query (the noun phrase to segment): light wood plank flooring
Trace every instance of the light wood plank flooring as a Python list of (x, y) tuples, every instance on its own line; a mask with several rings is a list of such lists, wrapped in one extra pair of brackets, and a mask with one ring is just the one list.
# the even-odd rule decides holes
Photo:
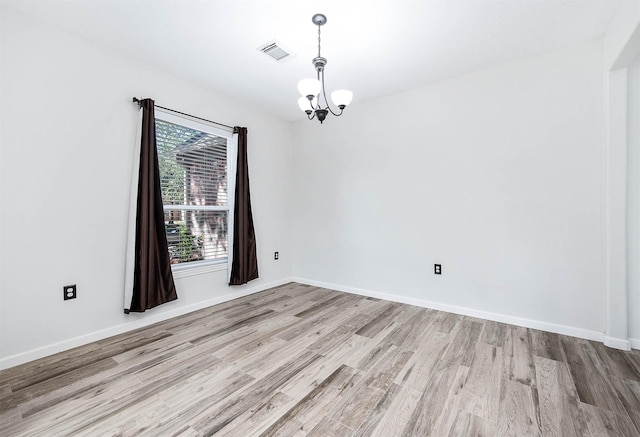
[(612, 350), (598, 343), (519, 327), (292, 283), (0, 372), (0, 436), (109, 436), (114, 435), (179, 436), (429, 436), (515, 435), (520, 436), (640, 436), (640, 353)]

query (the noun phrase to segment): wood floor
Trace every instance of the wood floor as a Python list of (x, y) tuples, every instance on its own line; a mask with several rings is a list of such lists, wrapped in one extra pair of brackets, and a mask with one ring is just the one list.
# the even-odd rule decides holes
[(0, 372), (0, 436), (107, 436), (111, 435), (182, 436), (226, 435), (233, 436), (472, 436), (477, 435), (640, 436), (640, 353), (612, 350), (599, 343), (298, 284), (289, 284)]

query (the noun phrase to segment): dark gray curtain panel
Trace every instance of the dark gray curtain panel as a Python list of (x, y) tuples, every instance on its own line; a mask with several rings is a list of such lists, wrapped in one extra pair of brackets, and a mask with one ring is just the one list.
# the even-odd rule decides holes
[(178, 299), (172, 273), (164, 222), (164, 216), (156, 142), (154, 101), (150, 99), (144, 99), (139, 102), (143, 110), (137, 205), (135, 240), (135, 257), (133, 291), (131, 305), (125, 312), (142, 312), (167, 302)]
[(233, 242), (233, 255), (230, 279), (229, 285), (242, 285), (258, 277), (256, 241), (251, 206), (247, 154), (247, 127), (235, 127), (233, 132), (237, 135), (238, 145), (234, 213)]

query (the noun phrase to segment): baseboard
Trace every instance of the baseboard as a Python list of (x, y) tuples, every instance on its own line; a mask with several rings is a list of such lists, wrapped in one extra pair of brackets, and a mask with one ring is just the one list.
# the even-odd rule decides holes
[(624, 350), (628, 351), (631, 350), (631, 341), (628, 339), (610, 337), (605, 335), (603, 342), (606, 346), (613, 348)]
[(296, 277), (293, 277), (292, 281), (309, 285), (370, 297), (427, 308), (504, 323), (575, 337), (602, 342), (604, 339), (604, 333), (565, 325), (561, 325), (547, 322), (478, 310), (471, 308), (447, 304), (369, 290), (328, 283)]
[(175, 309), (157, 314), (145, 313), (145, 317), (129, 322), (62, 341), (49, 345), (0, 359), (0, 370), (5, 369), (71, 349), (76, 347), (141, 328), (182, 315), (218, 304), (253, 294), (271, 288), (292, 282), (291, 277), (244, 289)]
[(295, 277), (291, 277), (245, 289), (240, 292), (235, 292), (162, 313), (150, 315), (148, 317), (69, 339), (25, 352), (0, 359), (0, 370), (8, 368), (61, 352), (96, 341), (137, 329), (208, 307), (259, 292), (267, 289), (294, 282), (370, 297), (428, 308), (520, 326), (591, 340), (604, 342), (607, 346), (625, 350), (634, 349), (640, 349), (640, 338), (632, 338), (628, 340), (606, 337), (603, 333), (574, 327), (495, 313), (392, 294)]

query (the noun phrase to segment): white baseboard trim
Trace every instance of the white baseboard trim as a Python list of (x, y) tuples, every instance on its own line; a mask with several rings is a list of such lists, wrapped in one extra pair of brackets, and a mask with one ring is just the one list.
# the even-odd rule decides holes
[(605, 335), (601, 332), (536, 320), (478, 310), (471, 308), (447, 304), (380, 292), (335, 284), (311, 280), (305, 278), (293, 277), (292, 281), (309, 285), (370, 297), (427, 308), (504, 323), (580, 338), (602, 342)]
[(370, 297), (428, 308), (520, 326), (591, 340), (603, 342), (607, 346), (623, 350), (640, 349), (640, 338), (632, 338), (628, 340), (606, 337), (600, 332), (546, 322), (478, 310), (403, 296), (295, 277), (290, 277), (257, 286), (244, 289), (239, 292), (230, 293), (173, 310), (157, 314), (150, 314), (144, 318), (62, 341), (49, 345), (0, 359), (0, 370), (12, 367), (61, 352), (96, 341), (144, 327), (198, 310), (256, 293), (271, 288), (294, 282)]
[(58, 342), (42, 347), (0, 359), (0, 370), (5, 369), (71, 349), (80, 346), (134, 330), (218, 304), (253, 294), (271, 288), (292, 282), (291, 277), (253, 287), (250, 287), (210, 299), (182, 307), (156, 314), (150, 313), (145, 313), (145, 317), (115, 326)]
[(627, 351), (631, 350), (631, 341), (628, 339), (619, 338), (611, 337), (605, 335), (603, 342), (606, 346), (617, 349), (625, 350)]

